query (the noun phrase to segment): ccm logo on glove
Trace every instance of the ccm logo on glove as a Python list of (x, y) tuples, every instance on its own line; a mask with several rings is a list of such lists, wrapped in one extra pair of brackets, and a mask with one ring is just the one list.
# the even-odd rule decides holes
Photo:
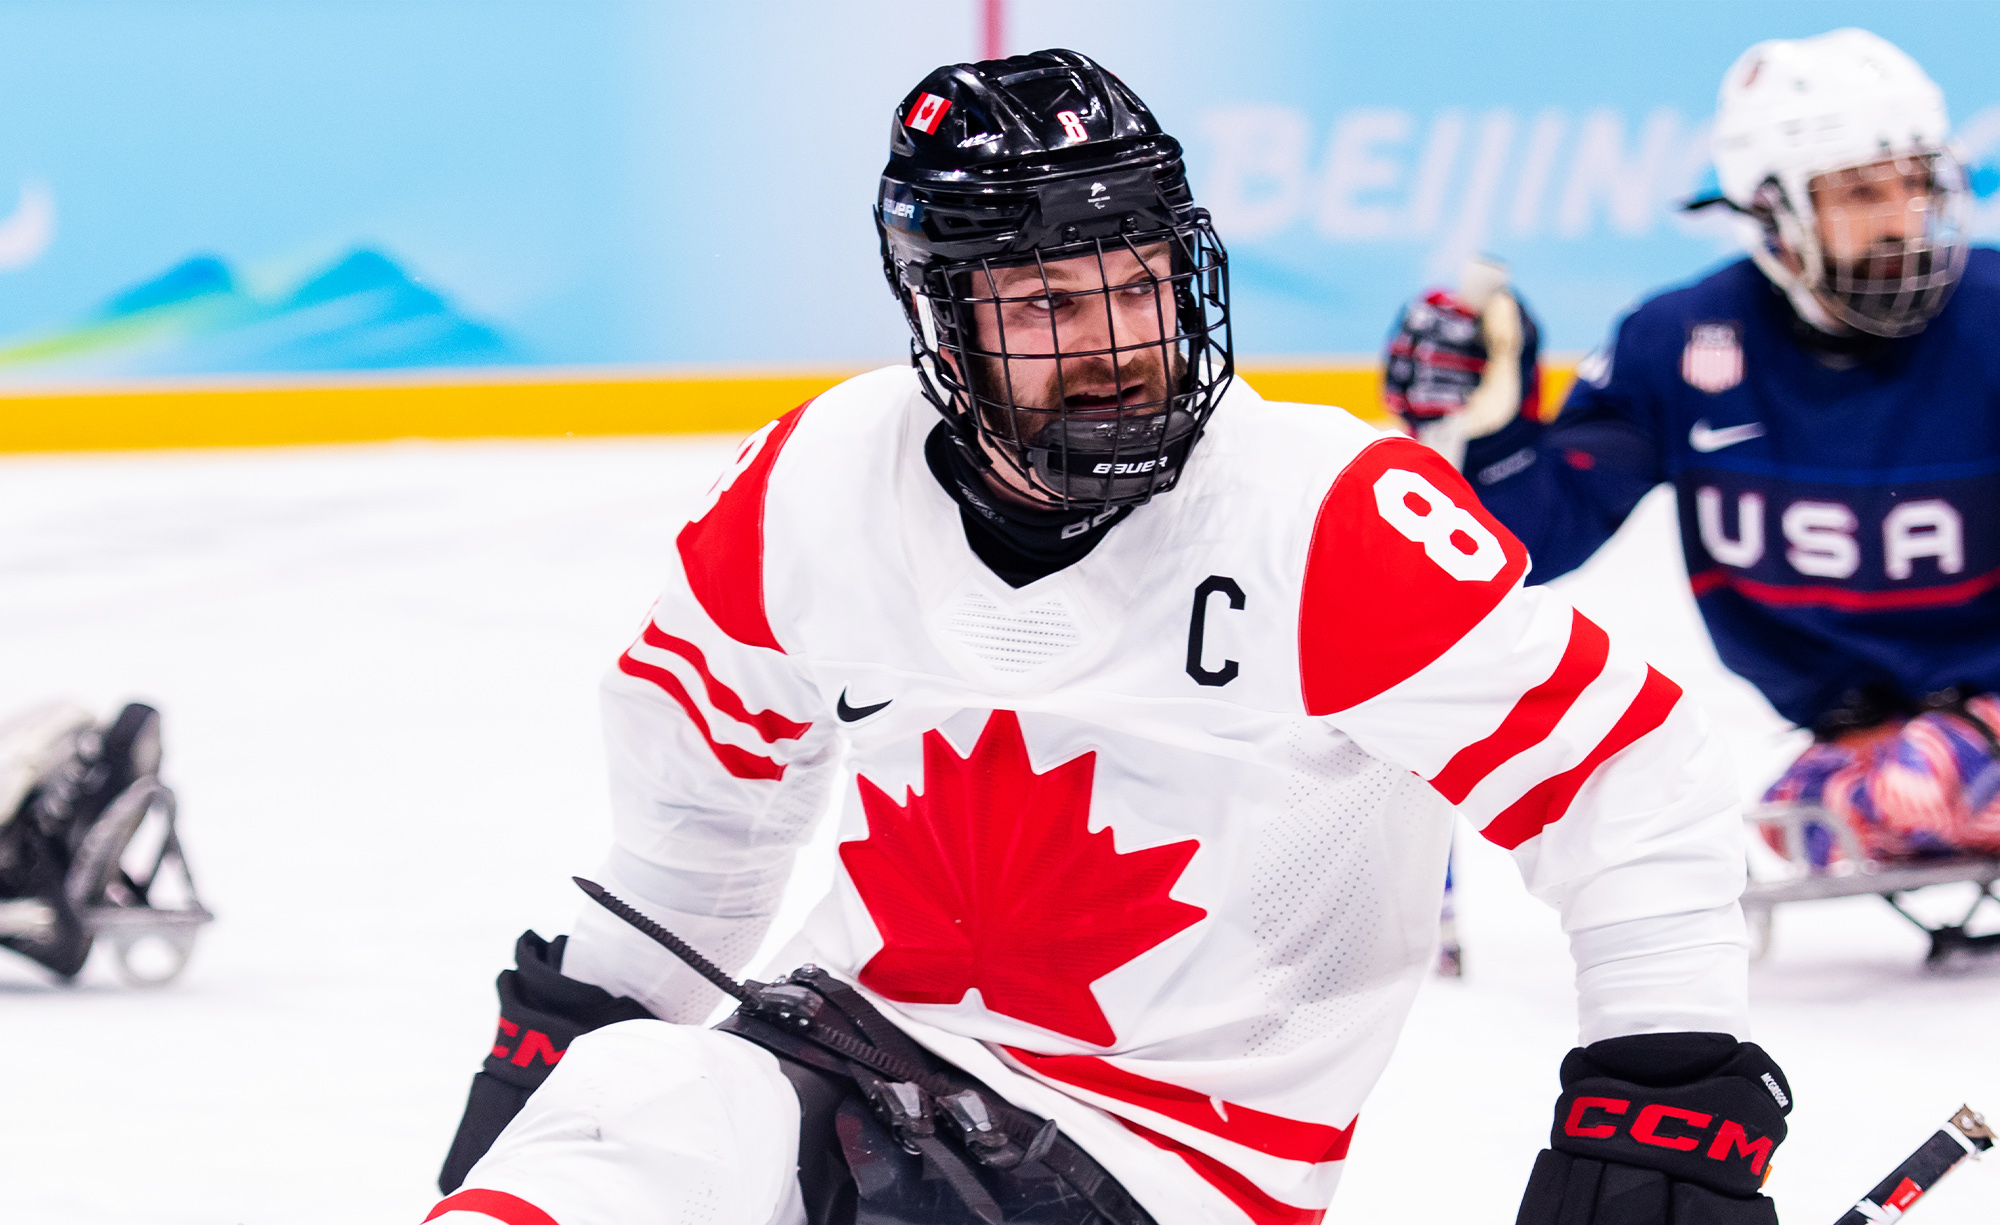
[(548, 1035), (537, 1029), (528, 1029), (518, 1048), (510, 1052), (505, 1040), (521, 1035), (521, 1027), (502, 1016), (498, 1020), (498, 1033), (491, 1054), (493, 1058), (506, 1060), (518, 1067), (528, 1067), (538, 1056), (544, 1064), (552, 1066), (560, 1061), (567, 1049), (556, 1049)]
[[(1626, 1121), (1630, 1123), (1629, 1137), (1639, 1143), (1686, 1153), (1701, 1147), (1714, 1116), (1707, 1113), (1656, 1103), (1643, 1106), (1633, 1118), (1610, 1121), (1605, 1116), (1627, 1116), (1633, 1103), (1629, 1099), (1587, 1096), (1574, 1099), (1563, 1126), (1563, 1135), (1579, 1138), (1610, 1139)], [(1704, 1156), (1719, 1161), (1748, 1155), (1752, 1173), (1762, 1174), (1775, 1143), (1769, 1135), (1759, 1135), (1754, 1141), (1742, 1124), (1724, 1119), (1717, 1128)]]
[(1784, 1141), (1791, 1094), (1781, 1071), (1761, 1048), (1721, 1033), (1667, 1033), (1624, 1036), (1570, 1052), (1561, 1068), (1563, 1091), (1554, 1114), (1550, 1148), (1578, 1160), (1659, 1171), (1676, 1183), (1691, 1183), (1720, 1194), (1747, 1200), (1759, 1194), (1775, 1149)]

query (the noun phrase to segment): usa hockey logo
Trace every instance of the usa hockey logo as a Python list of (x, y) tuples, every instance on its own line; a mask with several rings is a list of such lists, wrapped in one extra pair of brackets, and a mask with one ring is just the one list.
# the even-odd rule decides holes
[(910, 110), (905, 120), (906, 126), (922, 132), (927, 135), (934, 134), (943, 117), (952, 104), (949, 100), (927, 92), (922, 94)]
[(1704, 322), (1692, 326), (1681, 362), (1682, 377), (1687, 384), (1709, 394), (1718, 394), (1740, 385), (1744, 376), (1744, 359), (1736, 324), (1721, 322)]

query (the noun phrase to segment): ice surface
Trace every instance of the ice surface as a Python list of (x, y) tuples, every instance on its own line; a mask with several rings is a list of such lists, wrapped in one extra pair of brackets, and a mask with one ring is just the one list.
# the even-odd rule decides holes
[[(0, 709), (67, 694), (103, 710), (141, 696), (165, 710), (168, 778), (181, 792), (185, 842), (215, 922), (182, 981), (161, 992), (127, 990), (98, 962), (70, 989), (0, 955), (0, 1030), (8, 1057), (0, 1091), (0, 1220), (23, 1225), (287, 1225), (420, 1221), (467, 1085), (492, 1033), (492, 981), (522, 927), (563, 931), (578, 901), (566, 877), (595, 867), (607, 834), (594, 702), (595, 681), (637, 628), (663, 566), (675, 514), (701, 495), (732, 440), (434, 445), (0, 460)], [(2000, 1116), (2000, 966), (1940, 977), (1921, 970), (1922, 937), (1871, 898), (1780, 911), (1774, 953), (1755, 972), (1758, 1036), (1789, 1070), (1800, 1101), (1772, 1183), (1788, 1222), (1828, 1222), (1965, 1100)], [(1333, 1221), (1510, 1222), (1530, 1159), (1546, 1134), (1556, 1063), (1575, 1032), (1566, 953), (1553, 917), (1524, 895), (1505, 854), (1463, 837), (1459, 910), (1468, 977), (1427, 988), (1383, 1084), (1365, 1110)], [(1570, 594), (1712, 705), (1743, 759), (1747, 789), (1776, 769), (1791, 741), (1753, 693), (1720, 672), (1691, 614), (1666, 503), (1653, 501)], [(1959, 1171), (1911, 1214), (1916, 1225), (2000, 1219), (2000, 1175), (1991, 1162)], [(807, 853), (781, 927), (795, 922), (831, 867), (826, 840)]]

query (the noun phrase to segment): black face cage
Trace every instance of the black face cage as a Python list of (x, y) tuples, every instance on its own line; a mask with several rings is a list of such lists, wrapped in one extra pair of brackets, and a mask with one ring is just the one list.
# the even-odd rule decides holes
[(1962, 165), (1948, 152), (1939, 150), (1891, 158), (1822, 174), (1811, 180), (1808, 197), (1828, 185), (1920, 181), (1926, 186), (1921, 205), (1898, 215), (1895, 201), (1829, 210), (1809, 197), (1806, 210), (1796, 207), (1774, 180), (1759, 190), (1750, 211), (1764, 226), (1766, 249), (1779, 261), (1789, 254), (1801, 265), (1796, 279), (1834, 323), (1854, 331), (1890, 339), (1917, 333), (1944, 308), (1962, 272), (1968, 255), (1970, 193)]
[[(983, 470), (1002, 463), (1016, 476), (1015, 491), (1045, 509), (1106, 511), (1142, 503), (1174, 486), (1189, 452), (1233, 377), (1226, 253), (1203, 210), (1185, 224), (1035, 249), (1028, 257), (993, 257), (932, 265), (906, 301), (913, 329), (912, 351), (927, 396), (952, 424), (972, 461)], [(1104, 337), (1103, 344), (1075, 349), (1064, 344), (1064, 330)], [(1071, 266), (1051, 284), (1050, 266), (1088, 259), (1079, 289)], [(1109, 263), (1121, 252), (1136, 260), (1137, 272), (1120, 279)], [(1020, 306), (1040, 307), (1048, 321), (1027, 327), (1019, 320)], [(1121, 390), (1138, 381), (1146, 388), (1139, 399), (1127, 400)], [(1083, 327), (1063, 325), (1085, 311), (1098, 313)], [(1001, 273), (1032, 268), (1031, 277), (1010, 276), (1002, 294)]]

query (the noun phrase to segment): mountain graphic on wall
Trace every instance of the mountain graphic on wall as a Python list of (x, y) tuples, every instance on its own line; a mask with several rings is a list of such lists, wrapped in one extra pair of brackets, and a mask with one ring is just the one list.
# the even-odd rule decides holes
[(518, 364), (529, 359), (499, 331), (459, 315), (445, 298), (419, 283), (385, 255), (366, 249), (354, 251), (291, 289), (269, 298), (251, 293), (223, 260), (210, 256), (193, 257), (156, 278), (123, 291), (75, 327), (0, 345), (0, 383), (18, 384), (170, 375), (371, 370)]

